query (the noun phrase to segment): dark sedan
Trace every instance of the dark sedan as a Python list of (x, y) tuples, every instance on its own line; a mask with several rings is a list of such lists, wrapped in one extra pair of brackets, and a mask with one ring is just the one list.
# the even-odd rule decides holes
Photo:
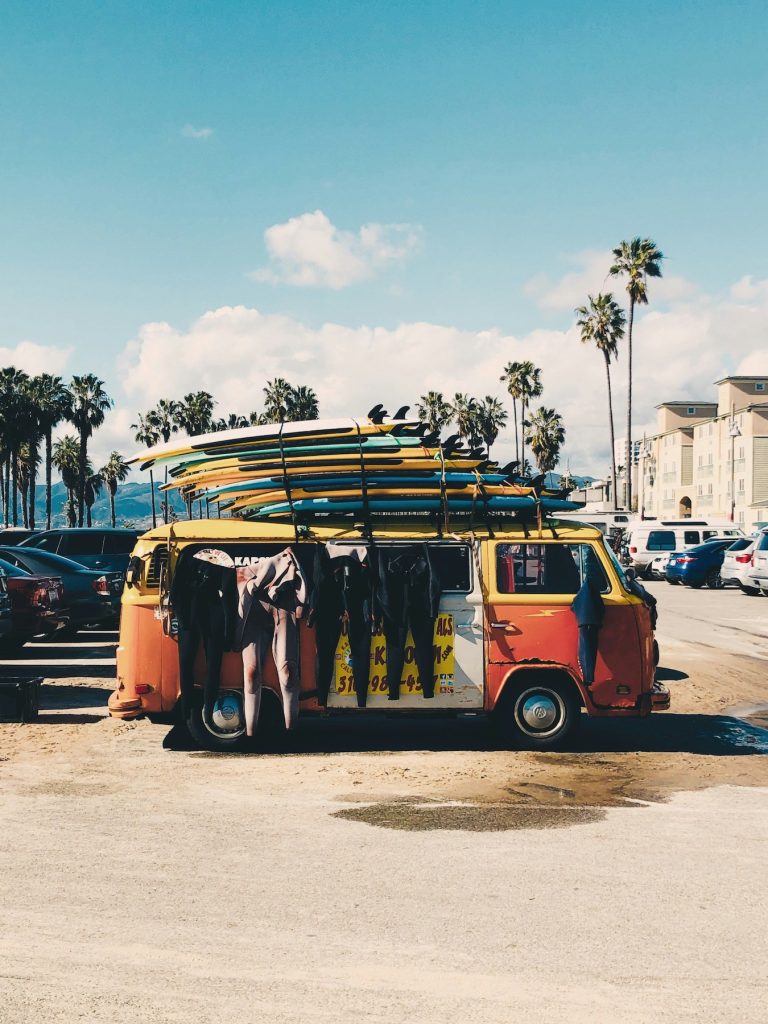
[(86, 568), (80, 564), (69, 559), (40, 550), (17, 547), (0, 547), (0, 558), (33, 574), (60, 576), (64, 586), (63, 604), (69, 619), (68, 631), (72, 632), (85, 625), (98, 624), (112, 628), (118, 625), (123, 578), (122, 573), (105, 573)]
[(715, 589), (722, 586), (720, 571), (725, 551), (733, 544), (733, 537), (713, 539), (682, 552), (671, 552), (664, 574), (667, 581), (674, 584), (681, 583), (696, 589), (700, 588), (705, 584), (710, 588)]
[(2, 641), (2, 647), (12, 649), (20, 647), (35, 636), (54, 633), (66, 626), (68, 620), (63, 605), (63, 584), (61, 578), (49, 575), (32, 574), (0, 558), (0, 568), (6, 575), (6, 581), (12, 608), (12, 633)]

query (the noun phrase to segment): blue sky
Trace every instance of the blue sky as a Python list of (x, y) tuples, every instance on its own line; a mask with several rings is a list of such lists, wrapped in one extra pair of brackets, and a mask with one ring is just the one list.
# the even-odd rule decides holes
[[(23, 341), (69, 351), (65, 373), (94, 368), (121, 399), (140, 401), (142, 394), (122, 395), (117, 361), (145, 324), (162, 320), (183, 333), (205, 312), (241, 305), (315, 329), (326, 323), (387, 329), (419, 322), (531, 339), (538, 330), (567, 330), (573, 316), (564, 303), (542, 301), (541, 292), (626, 236), (650, 234), (669, 256), (666, 271), (715, 303), (738, 281), (768, 279), (765, 112), (768, 99), (768, 9), (764, 3), (652, 2), (639, 7), (607, 2), (320, 2), (38, 3), (3, 4), (0, 23), (0, 347), (11, 352)], [(360, 256), (360, 227), (400, 225), (413, 229), (402, 251), (365, 250), (365, 271), (345, 285), (280, 283), (283, 272), (251, 274), (270, 265), (264, 231), (319, 210)]]

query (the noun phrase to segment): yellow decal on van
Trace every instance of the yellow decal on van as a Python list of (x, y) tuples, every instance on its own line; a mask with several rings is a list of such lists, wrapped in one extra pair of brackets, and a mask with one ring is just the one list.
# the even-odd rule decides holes
[[(454, 680), (455, 664), (453, 615), (441, 612), (435, 623), (434, 640), (435, 696), (454, 694)], [(369, 694), (388, 694), (388, 683), (386, 673), (386, 639), (381, 631), (372, 636), (369, 683)], [(350, 649), (345, 622), (335, 656), (335, 690), (342, 697), (353, 697), (355, 692), (350, 662)], [(415, 647), (410, 630), (407, 635), (402, 679), (400, 685), (400, 696), (422, 692), (415, 657)]]

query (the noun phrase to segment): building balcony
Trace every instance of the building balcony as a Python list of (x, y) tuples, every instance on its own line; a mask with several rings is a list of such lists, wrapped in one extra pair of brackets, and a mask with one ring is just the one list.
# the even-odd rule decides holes
[(705, 495), (697, 496), (694, 502), (697, 507), (702, 508), (711, 508), (714, 502), (714, 495), (709, 494)]
[(704, 465), (700, 466), (697, 466), (695, 470), (695, 476), (699, 478), (711, 478), (714, 473), (714, 465)]
[(673, 484), (677, 482), (677, 478), (678, 476), (677, 472), (667, 472), (662, 475), (662, 483), (667, 484)]

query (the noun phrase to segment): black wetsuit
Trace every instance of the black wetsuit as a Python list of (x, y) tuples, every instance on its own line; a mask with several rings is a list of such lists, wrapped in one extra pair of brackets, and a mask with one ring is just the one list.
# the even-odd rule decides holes
[(406, 641), (409, 626), (414, 639), (416, 664), (424, 698), (434, 697), (434, 625), (438, 614), (441, 591), (440, 580), (430, 558), (428, 544), (410, 545), (407, 550), (378, 547), (377, 600), (381, 615), (386, 643), (387, 676), (390, 701), (398, 699), (404, 661)]
[(571, 607), (575, 615), (579, 630), (578, 656), (584, 683), (590, 686), (594, 681), (598, 649), (599, 632), (604, 620), (605, 608), (600, 589), (600, 582), (594, 573), (588, 571), (584, 581), (573, 600)]
[(179, 666), (182, 712), (186, 720), (193, 708), (194, 676), (194, 665), (201, 639), (203, 644), (207, 663), (204, 690), (205, 711), (210, 715), (218, 693), (223, 652), (233, 648), (237, 618), (237, 591), (235, 569), (215, 564), (182, 554), (172, 580), (170, 592), (171, 606), (179, 628)]
[(324, 545), (317, 544), (313, 570), (312, 593), (309, 606), (308, 625), (315, 627), (317, 652), (316, 683), (320, 706), (326, 706), (334, 671), (336, 650), (346, 612), (352, 672), (358, 707), (366, 706), (369, 681), (374, 588), (370, 560), (366, 557), (364, 562), (354, 553), (331, 556)]

